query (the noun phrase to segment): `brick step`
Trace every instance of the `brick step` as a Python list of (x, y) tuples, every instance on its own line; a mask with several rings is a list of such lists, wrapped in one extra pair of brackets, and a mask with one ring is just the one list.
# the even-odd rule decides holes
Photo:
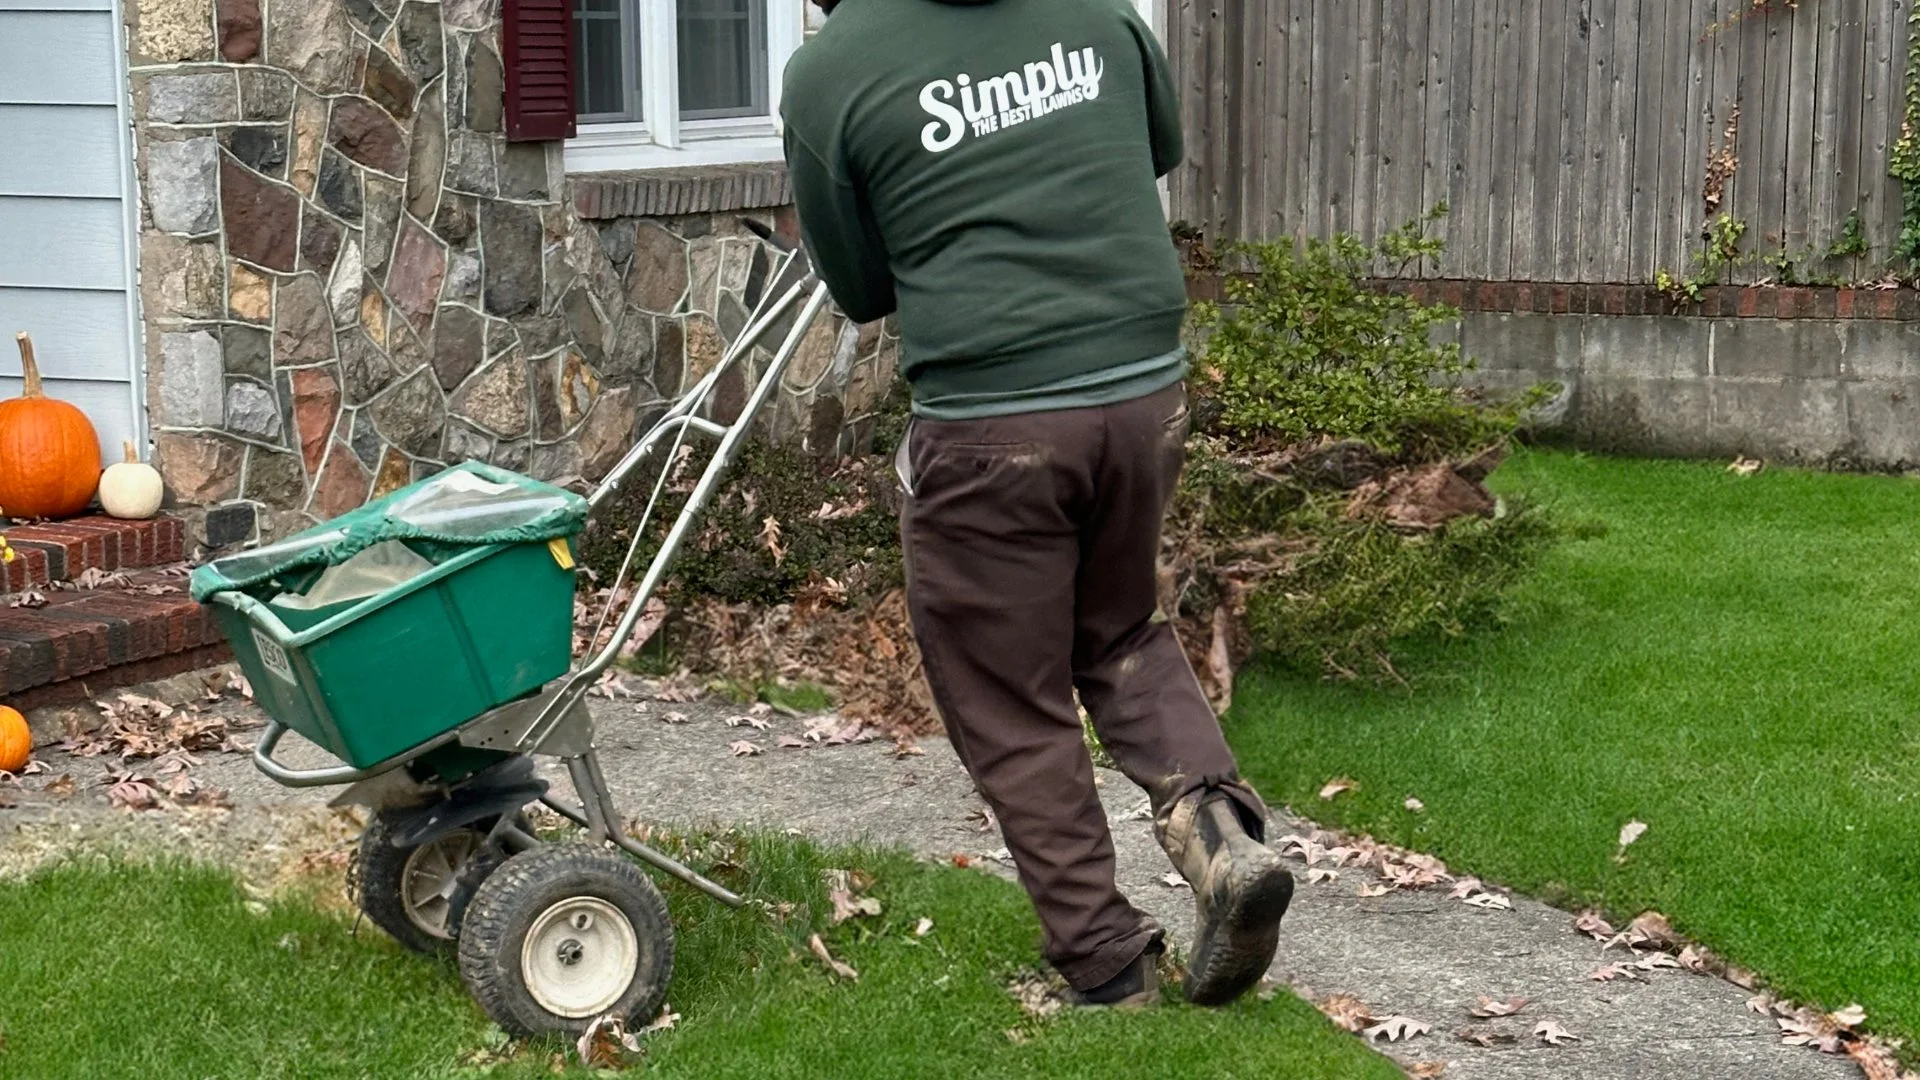
[(69, 582), (79, 579), (88, 569), (97, 569), (105, 572), (128, 571), (177, 563), (185, 558), (185, 529), (180, 520), (164, 516), (144, 521), (130, 521), (101, 516), (89, 516), (53, 523), (8, 526), (1, 530), (18, 556), (4, 567), (5, 592), (45, 588), (54, 582)]
[[(128, 573), (133, 587), (50, 591), (45, 608), (0, 607), (0, 699), (18, 708), (50, 703), (57, 698), (76, 699), (107, 688), (158, 677), (169, 666), (198, 667), (220, 659), (225, 645), (210, 611), (191, 600), (184, 578), (153, 571)], [(140, 590), (155, 587), (173, 590), (156, 594)]]

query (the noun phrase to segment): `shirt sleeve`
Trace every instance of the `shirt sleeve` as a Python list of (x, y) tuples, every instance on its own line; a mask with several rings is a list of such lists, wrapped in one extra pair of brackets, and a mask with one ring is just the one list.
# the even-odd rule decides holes
[(858, 187), (821, 157), (789, 124), (785, 137), (785, 152), (803, 241), (816, 270), (845, 314), (857, 323), (871, 322), (895, 312), (897, 304), (889, 257), (873, 215)]

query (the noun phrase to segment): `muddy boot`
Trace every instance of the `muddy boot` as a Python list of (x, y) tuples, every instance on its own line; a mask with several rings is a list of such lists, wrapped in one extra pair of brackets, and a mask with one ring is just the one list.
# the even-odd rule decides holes
[(1164, 952), (1164, 944), (1157, 937), (1140, 955), (1118, 974), (1099, 986), (1085, 991), (1072, 991), (1068, 997), (1074, 1004), (1084, 1007), (1108, 1007), (1126, 1009), (1142, 1008), (1159, 1002), (1160, 986), (1157, 967), (1159, 958)]
[(1291, 899), (1295, 882), (1278, 854), (1260, 842), (1243, 819), (1237, 803), (1219, 791), (1202, 791), (1189, 796), (1166, 813), (1156, 829), (1162, 846), (1194, 891), (1199, 919), (1185, 987), (1188, 1000), (1200, 1005), (1226, 1005), (1260, 981), (1277, 952), (1279, 926)]

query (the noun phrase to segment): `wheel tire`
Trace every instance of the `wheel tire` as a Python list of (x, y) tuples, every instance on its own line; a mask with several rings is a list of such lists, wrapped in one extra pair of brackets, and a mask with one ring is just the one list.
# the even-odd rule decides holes
[(665, 902), (653, 883), (629, 860), (586, 846), (567, 845), (536, 848), (513, 856), (477, 888), (466, 910), (459, 941), (459, 963), (463, 981), (483, 1009), (501, 1028), (517, 1037), (559, 1032), (578, 1034), (602, 1016), (651, 1019), (664, 1002), (674, 960), (674, 933)]
[[(505, 854), (486, 845), (486, 838), (494, 823), (492, 818), (418, 847), (396, 848), (390, 839), (408, 814), (391, 811), (374, 816), (361, 835), (356, 876), (356, 901), (369, 920), (408, 949), (427, 954), (453, 951), (459, 927), (459, 914), (478, 885), (505, 860)], [(435, 893), (423, 899), (419, 890), (433, 885)]]

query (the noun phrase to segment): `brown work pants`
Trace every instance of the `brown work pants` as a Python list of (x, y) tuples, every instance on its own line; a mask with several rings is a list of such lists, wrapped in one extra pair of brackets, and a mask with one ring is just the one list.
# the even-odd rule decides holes
[(1147, 397), (1110, 406), (962, 421), (914, 420), (901, 471), (910, 492), (902, 523), (911, 614), (933, 696), (958, 755), (994, 813), (1044, 929), (1046, 957), (1076, 989), (1091, 989), (1116, 975), (1146, 949), (1160, 931), (1116, 887), (1114, 849), (1075, 704), (1076, 689), (1102, 742), (1124, 773), (1147, 792), (1157, 816), (1194, 790), (1220, 788), (1264, 822), (1266, 808), (1240, 780), (1220, 728), (1169, 625), (1157, 618), (1156, 569), (1162, 522), (1181, 468), (1188, 420), (1184, 388), (1177, 386)]

